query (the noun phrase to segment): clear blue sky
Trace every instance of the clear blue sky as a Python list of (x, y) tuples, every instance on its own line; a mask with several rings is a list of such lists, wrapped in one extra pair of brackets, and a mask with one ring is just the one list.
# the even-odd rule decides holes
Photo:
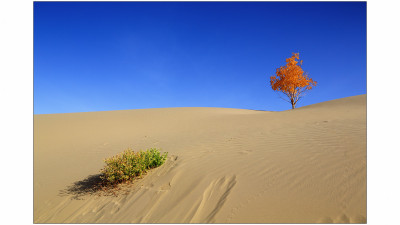
[(325, 101), (366, 93), (366, 2), (187, 2), (34, 2), (34, 114), (40, 114), (173, 107), (221, 107), (278, 111), (291, 109), (291, 105), (280, 98), (271, 88), (268, 80), (293, 52), (300, 52), (303, 68), (319, 84), (298, 102), (298, 107)]

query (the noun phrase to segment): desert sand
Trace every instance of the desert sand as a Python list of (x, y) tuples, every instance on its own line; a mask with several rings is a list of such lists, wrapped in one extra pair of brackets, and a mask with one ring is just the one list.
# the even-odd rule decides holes
[[(366, 94), (324, 102), (281, 112), (276, 112), (223, 108), (163, 108), (58, 114), (34, 115), (34, 223), (333, 223), (366, 223)], [(131, 184), (124, 185), (115, 195), (97, 193), (91, 189), (104, 165), (103, 159), (121, 152), (129, 147), (139, 151), (154, 147), (169, 153), (167, 162)]]

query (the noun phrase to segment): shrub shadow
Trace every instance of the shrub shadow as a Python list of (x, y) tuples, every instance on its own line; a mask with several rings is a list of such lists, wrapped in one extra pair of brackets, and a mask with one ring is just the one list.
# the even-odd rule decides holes
[(101, 174), (97, 174), (95, 175), (91, 175), (84, 179), (85, 180), (78, 181), (69, 186), (65, 189), (59, 192), (59, 196), (63, 196), (62, 197), (66, 196), (71, 195), (73, 199), (77, 199), (78, 200), (82, 199), (83, 196), (88, 195), (92, 195), (98, 193), (103, 190), (103, 180), (100, 178)]

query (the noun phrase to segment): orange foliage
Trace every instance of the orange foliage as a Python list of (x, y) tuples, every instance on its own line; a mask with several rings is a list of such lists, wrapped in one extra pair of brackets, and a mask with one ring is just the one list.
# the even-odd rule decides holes
[(302, 60), (298, 61), (299, 59), (299, 53), (293, 53), (292, 57), (286, 59), (286, 65), (281, 67), (276, 70), (276, 75), (270, 77), (270, 82), (271, 86), (274, 91), (279, 91), (283, 93), (288, 97), (289, 101), (292, 105), (292, 109), (294, 109), (297, 102), (303, 97), (305, 92), (312, 89), (318, 83), (307, 77), (309, 76), (302, 70), (301, 66), (302, 64)]

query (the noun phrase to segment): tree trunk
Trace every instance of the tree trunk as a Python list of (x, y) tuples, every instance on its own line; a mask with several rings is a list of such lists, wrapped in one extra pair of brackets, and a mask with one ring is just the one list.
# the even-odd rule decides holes
[(292, 100), (291, 99), (292, 109), (296, 109), (295, 108), (296, 103)]

